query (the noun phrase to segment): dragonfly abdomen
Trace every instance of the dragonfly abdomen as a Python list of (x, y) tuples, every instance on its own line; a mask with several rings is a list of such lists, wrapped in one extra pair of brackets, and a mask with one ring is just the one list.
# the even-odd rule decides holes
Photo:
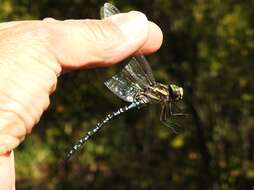
[(136, 103), (136, 101), (131, 104), (122, 108), (121, 108), (114, 112), (107, 115), (106, 116), (102, 121), (97, 123), (95, 128), (91, 130), (76, 143), (68, 153), (66, 159), (67, 160), (69, 160), (72, 155), (76, 152), (80, 150), (83, 144), (87, 141), (96, 133), (108, 122), (115, 117), (133, 108), (138, 107), (142, 107), (140, 106), (144, 103), (137, 101)]

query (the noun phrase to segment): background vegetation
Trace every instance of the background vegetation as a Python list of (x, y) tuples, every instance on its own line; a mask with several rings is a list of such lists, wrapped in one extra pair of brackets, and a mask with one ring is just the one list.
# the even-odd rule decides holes
[[(23, 190), (108, 189), (115, 189), (124, 190), (131, 189), (156, 190), (177, 189), (200, 190), (207, 189), (222, 190), (253, 189), (254, 175), (254, 82), (254, 1), (248, 0), (194, 0), (190, 1), (178, 0), (142, 0), (136, 1), (116, 0), (112, 2), (123, 11), (134, 9), (144, 12), (149, 19), (157, 23), (164, 32), (164, 43), (159, 52), (148, 57), (158, 81), (168, 83), (169, 81), (183, 86), (185, 91), (184, 103), (192, 117), (188, 118), (176, 118), (176, 122), (185, 128), (177, 134), (162, 126), (158, 119), (159, 107), (148, 107), (138, 111), (129, 112), (114, 120), (89, 142), (85, 146), (82, 152), (78, 153), (67, 165), (62, 162), (66, 153), (74, 142), (89, 130), (94, 127), (97, 121), (107, 113), (116, 109), (124, 103), (106, 89), (100, 80), (94, 79), (94, 74), (89, 70), (64, 75), (59, 80), (58, 89), (51, 99), (51, 106), (34, 131), (18, 149), (16, 155), (17, 189)], [(41, 19), (45, 17), (53, 17), (58, 19), (91, 18), (99, 19), (99, 8), (105, 1), (99, 0), (0, 0), (0, 22), (27, 19)]]

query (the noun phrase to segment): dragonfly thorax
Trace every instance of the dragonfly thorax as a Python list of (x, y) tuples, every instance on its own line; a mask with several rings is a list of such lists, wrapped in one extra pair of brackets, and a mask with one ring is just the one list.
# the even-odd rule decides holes
[(144, 91), (139, 94), (138, 98), (143, 100), (143, 102), (148, 103), (161, 103), (177, 101), (182, 99), (183, 97), (183, 88), (178, 86), (174, 84), (172, 84), (168, 86), (160, 83), (156, 83), (155, 85), (151, 86)]
[(139, 100), (140, 100), (145, 103), (161, 103), (169, 101), (171, 99), (170, 97), (171, 95), (169, 91), (168, 86), (160, 83), (156, 83), (155, 85), (150, 86), (143, 91), (138, 94), (136, 98)]

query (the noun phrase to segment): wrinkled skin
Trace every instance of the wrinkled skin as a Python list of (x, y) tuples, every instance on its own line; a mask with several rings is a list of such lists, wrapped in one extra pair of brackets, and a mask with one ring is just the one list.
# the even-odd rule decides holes
[(162, 40), (162, 33), (158, 26), (151, 22), (147, 21), (146, 17), (141, 12), (122, 13), (103, 20), (73, 20), (59, 21), (49, 18), (42, 21), (23, 21), (3, 23), (0, 24), (0, 189), (9, 190), (15, 189), (15, 179), (14, 158), (13, 149), (19, 145), (32, 130), (33, 126), (38, 122), (42, 114), (50, 104), (49, 96), (56, 89), (57, 79), (62, 73), (76, 69), (80, 69), (103, 66), (109, 66), (118, 62), (126, 58), (139, 50), (146, 54), (154, 52), (161, 46)]

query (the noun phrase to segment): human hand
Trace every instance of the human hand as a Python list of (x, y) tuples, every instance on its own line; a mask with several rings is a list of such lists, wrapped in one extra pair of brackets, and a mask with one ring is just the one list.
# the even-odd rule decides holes
[(146, 54), (156, 51), (161, 45), (162, 41), (162, 33), (158, 26), (151, 22), (147, 21), (146, 17), (141, 13), (133, 11), (128, 13), (123, 13), (101, 20), (73, 20), (59, 21), (52, 19), (45, 19), (42, 21), (23, 21), (4, 23), (0, 24), (0, 189), (9, 190), (15, 189), (15, 181), (14, 158), (12, 150), (19, 145), (24, 138), (26, 134), (30, 133), (33, 127), (39, 120), (43, 112), (49, 105), (49, 95), (55, 90), (57, 82), (57, 77), (64, 71), (70, 71), (76, 69), (104, 66), (109, 66), (118, 62), (126, 58), (139, 50)]

